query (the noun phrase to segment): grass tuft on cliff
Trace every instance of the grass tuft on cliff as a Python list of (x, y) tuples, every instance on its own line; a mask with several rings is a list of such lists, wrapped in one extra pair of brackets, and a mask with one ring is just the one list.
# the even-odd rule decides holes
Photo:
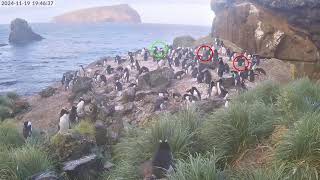
[(171, 147), (174, 158), (186, 158), (188, 154), (193, 152), (193, 146), (191, 145), (196, 144), (195, 133), (201, 123), (201, 119), (199, 116), (199, 112), (193, 109), (185, 109), (174, 115), (168, 114), (163, 115), (157, 120), (149, 128), (134, 130), (126, 135), (113, 149), (114, 154), (113, 159), (116, 163), (116, 168), (110, 174), (106, 174), (104, 179), (113, 179), (122, 177), (128, 179), (141, 179), (141, 175), (139, 172), (140, 165), (144, 162), (152, 159), (153, 154), (158, 146), (159, 140), (163, 140), (167, 139)]
[(171, 175), (170, 174), (168, 180), (216, 180), (223, 179), (224, 175), (216, 166), (216, 165), (219, 160), (218, 156), (207, 154), (209, 155), (205, 155), (197, 154), (193, 156), (189, 155), (188, 159), (184, 160), (178, 160), (176, 167), (176, 172)]
[(24, 143), (24, 139), (20, 133), (19, 133), (15, 124), (11, 122), (10, 121), (12, 120), (8, 120), (1, 123), (0, 121), (0, 147), (3, 146), (7, 147), (8, 148), (14, 148), (22, 146)]
[(83, 120), (72, 129), (73, 131), (82, 135), (90, 137), (94, 137), (95, 133), (95, 128), (93, 124), (87, 120)]
[(221, 109), (216, 112), (209, 117), (204, 124), (201, 129), (199, 135), (202, 143), (203, 151), (218, 152), (216, 153), (221, 154), (226, 157), (230, 160), (233, 160), (245, 150), (258, 143), (265, 138), (271, 135), (273, 131), (273, 124), (275, 120), (274, 111), (272, 106), (268, 105), (268, 106), (261, 102), (257, 101), (249, 104), (247, 103), (234, 102), (228, 109)]

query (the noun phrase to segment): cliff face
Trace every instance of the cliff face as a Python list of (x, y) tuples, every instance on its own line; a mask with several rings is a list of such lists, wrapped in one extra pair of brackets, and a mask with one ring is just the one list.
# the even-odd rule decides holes
[(132, 9), (129, 5), (125, 4), (121, 4), (121, 5), (110, 6), (98, 7), (83, 9), (71, 12), (58, 16), (53, 19), (55, 22), (64, 23), (87, 23), (108, 22), (132, 23), (141, 23), (141, 19), (139, 14), (138, 14), (136, 10)]
[(266, 57), (273, 57), (284, 60), (303, 62), (320, 62), (320, 0), (253, 0), (249, 1), (241, 0), (211, 0), (211, 9), (215, 12), (216, 16), (213, 23), (212, 34), (228, 40), (245, 49), (253, 53), (256, 53)]

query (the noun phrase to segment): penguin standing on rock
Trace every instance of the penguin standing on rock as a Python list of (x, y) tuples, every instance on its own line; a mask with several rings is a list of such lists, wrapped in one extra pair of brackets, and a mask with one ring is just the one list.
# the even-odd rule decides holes
[(122, 91), (123, 87), (123, 86), (120, 81), (116, 81), (115, 85), (115, 89), (118, 91)]
[(124, 82), (129, 82), (129, 78), (130, 74), (129, 73), (129, 69), (127, 68), (125, 68), (123, 72), (124, 72), (123, 77), (123, 79), (126, 81)]
[(215, 87), (215, 82), (213, 81), (211, 81), (209, 85), (208, 92), (208, 96), (209, 98), (213, 95), (212, 94), (213, 87)]
[(159, 146), (156, 153), (155, 154), (152, 161), (153, 173), (156, 177), (158, 179), (165, 178), (170, 172), (174, 171), (175, 167), (174, 165), (173, 158), (170, 146), (167, 140), (160, 140), (159, 142)]
[(73, 106), (72, 107), (70, 111), (69, 119), (72, 124), (74, 124), (78, 122), (77, 107)]
[(154, 112), (159, 111), (161, 111), (165, 109), (166, 107), (166, 105), (168, 101), (168, 97), (161, 97), (157, 99), (155, 103), (154, 110)]
[(229, 93), (222, 85), (222, 79), (220, 79), (217, 83), (217, 87), (216, 85), (218, 94), (219, 97), (224, 99), (228, 97), (228, 93)]

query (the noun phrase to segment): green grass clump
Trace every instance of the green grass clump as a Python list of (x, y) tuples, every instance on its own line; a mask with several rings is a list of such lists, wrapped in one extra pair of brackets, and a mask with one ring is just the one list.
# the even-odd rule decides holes
[(189, 109), (187, 110), (183, 110), (174, 115), (168, 114), (162, 116), (150, 127), (146, 129), (141, 129), (133, 130), (124, 137), (114, 148), (114, 154), (113, 159), (116, 163), (116, 168), (110, 174), (106, 175), (105, 179), (113, 177), (113, 178), (137, 179), (141, 178), (138, 171), (140, 166), (143, 162), (151, 159), (158, 146), (160, 140), (168, 139), (173, 155), (175, 159), (187, 157), (188, 154), (193, 152), (193, 146), (195, 143), (195, 132), (201, 124), (201, 120), (197, 111), (193, 109)]
[(234, 180), (288, 180), (290, 179), (291, 180), (288, 175), (285, 175), (285, 168), (284, 166), (280, 166), (272, 165), (271, 167), (257, 168), (252, 168), (242, 169), (234, 172), (231, 178), (229, 179)]
[(17, 128), (15, 124), (11, 122), (7, 121), (3, 121), (5, 122), (0, 123), (0, 147), (3, 146), (14, 148), (19, 147), (24, 144), (24, 139), (20, 133), (19, 133)]
[(280, 119), (283, 124), (290, 126), (300, 118), (304, 113), (319, 111), (320, 109), (320, 105), (317, 109), (314, 104), (320, 104), (320, 85), (312, 82), (308, 79), (301, 79), (293, 82), (281, 89), (281, 92), (279, 96), (278, 100), (276, 104), (278, 110), (282, 115)]
[(247, 91), (241, 94), (234, 99), (234, 101), (240, 102), (244, 102), (251, 103), (255, 101), (260, 101), (265, 103), (266, 104), (273, 104), (276, 102), (277, 102), (278, 95), (280, 94), (280, 85), (272, 81), (265, 81), (267, 82), (263, 82), (253, 89), (249, 91)]
[(273, 130), (273, 124), (275, 120), (274, 113), (272, 106), (268, 106), (261, 102), (257, 102), (259, 101), (250, 104), (240, 103), (234, 103), (227, 109), (221, 109), (212, 115), (203, 125), (201, 129), (199, 134), (202, 144), (203, 151), (208, 151), (215, 152), (229, 158), (231, 160), (246, 149), (258, 142), (264, 138), (270, 136)]
[(320, 120), (320, 113), (309, 113), (304, 116), (296, 123), (295, 127), (289, 130), (289, 131), (283, 138), (276, 150), (276, 159), (279, 163), (284, 164), (288, 167), (289, 174), (293, 174), (295, 178), (299, 179), (313, 179), (318, 176), (318, 172), (320, 172)]
[(171, 175), (169, 175), (169, 180), (216, 180), (223, 179), (224, 175), (216, 166), (216, 165), (219, 160), (217, 156), (211, 155), (203, 156), (198, 154), (194, 156), (190, 155), (188, 159), (186, 160), (178, 160), (176, 167), (176, 172)]
[(0, 156), (1, 157), (0, 162), (0, 179), (11, 179), (24, 180), (30, 178), (31, 176), (43, 171), (53, 168), (53, 162), (49, 157), (47, 153), (40, 148), (29, 145), (25, 145), (12, 151), (7, 150), (1, 151)]
[(83, 120), (84, 121), (82, 121), (73, 128), (73, 131), (82, 135), (90, 137), (94, 137), (95, 135), (95, 128), (93, 124), (91, 122)]

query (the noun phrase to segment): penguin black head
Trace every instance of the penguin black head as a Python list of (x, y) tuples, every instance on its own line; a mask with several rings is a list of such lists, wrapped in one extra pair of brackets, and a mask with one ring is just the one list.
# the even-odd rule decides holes
[(69, 113), (67, 110), (63, 108), (60, 112), (60, 117), (61, 117), (66, 114), (70, 114)]
[(159, 140), (159, 150), (166, 150), (170, 151), (171, 149), (169, 144), (167, 140), (167, 139), (163, 140)]
[(29, 123), (27, 120), (25, 123), (24, 121), (24, 127), (27, 128)]
[(83, 97), (80, 97), (79, 100), (79, 102), (84, 101)]

